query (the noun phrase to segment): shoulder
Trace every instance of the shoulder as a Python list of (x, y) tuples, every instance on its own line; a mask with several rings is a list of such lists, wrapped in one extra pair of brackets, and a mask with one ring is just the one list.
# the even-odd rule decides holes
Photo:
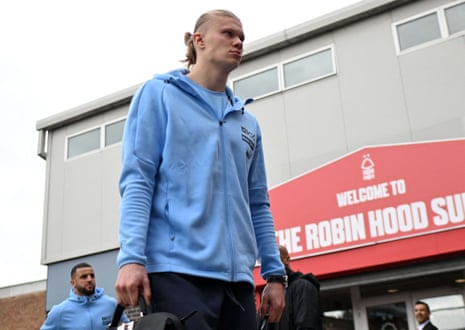
[(438, 330), (438, 328), (430, 322), (422, 329), (427, 330)]
[(314, 287), (312, 283), (305, 279), (301, 277), (296, 279), (291, 283), (290, 282), (289, 288), (298, 288), (298, 290), (301, 290)]
[(154, 75), (151, 79), (147, 80), (140, 85), (137, 89), (134, 95), (136, 98), (145, 95), (149, 95), (153, 96), (155, 94), (160, 92), (165, 86), (172, 85), (171, 82), (181, 79), (186, 72), (180, 69), (179, 70), (175, 70), (162, 74), (158, 74)]
[(58, 304), (54, 305), (51, 309), (49, 313), (49, 314), (54, 313), (60, 312), (66, 309), (66, 308), (70, 308), (70, 306), (74, 304), (70, 299), (66, 299), (64, 300)]
[(248, 112), (245, 108), (242, 114), (244, 119), (245, 119), (251, 123), (259, 128), (260, 125), (259, 124), (257, 119), (255, 115), (250, 112)]
[(315, 277), (311, 274), (294, 273), (290, 281), (288, 290), (292, 292), (299, 292), (302, 294), (306, 294), (319, 295), (319, 284)]
[(139, 86), (134, 94), (134, 99), (149, 97), (153, 97), (162, 91), (163, 87), (167, 85), (165, 81), (161, 79), (157, 78), (153, 78), (147, 81), (146, 81)]
[(74, 310), (74, 303), (67, 299), (58, 304), (53, 306), (49, 312), (48, 313), (46, 319), (46, 323), (49, 324), (54, 324), (61, 321), (62, 315), (67, 313), (67, 311)]
[(320, 284), (317, 278), (311, 273), (306, 273), (308, 274), (304, 274), (301, 278), (307, 281), (317, 288), (319, 291), (320, 287)]

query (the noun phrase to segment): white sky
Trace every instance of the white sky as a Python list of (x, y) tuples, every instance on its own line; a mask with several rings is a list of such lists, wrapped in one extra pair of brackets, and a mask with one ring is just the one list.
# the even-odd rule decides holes
[[(186, 0), (180, 1), (130, 0), (1, 0), (0, 5), (0, 107), (1, 111), (0, 130), (0, 251), (0, 287), (30, 282), (46, 278), (46, 267), (40, 265), (45, 174), (45, 161), (37, 156), (37, 134), (35, 127), (36, 121), (143, 82), (155, 74), (181, 66), (179, 60), (184, 58), (185, 48), (183, 42), (184, 31), (191, 31), (198, 16), (207, 10), (221, 8), (232, 10), (242, 20), (247, 43), (361, 1), (351, 0), (312, 0), (260, 1)], [(82, 228), (83, 232), (76, 235), (84, 235), (89, 228)]]

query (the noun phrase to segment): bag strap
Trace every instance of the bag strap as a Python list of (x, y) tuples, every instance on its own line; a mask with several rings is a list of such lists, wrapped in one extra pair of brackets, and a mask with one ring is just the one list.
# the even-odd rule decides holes
[(263, 317), (262, 319), (259, 315), (260, 319), (259, 326), (258, 330), (267, 330), (268, 328), (268, 315), (265, 315), (264, 319)]
[(109, 330), (116, 330), (118, 326), (125, 308), (119, 304), (116, 307), (114, 312), (112, 318), (111, 322), (108, 327)]
[[(114, 311), (111, 322), (108, 326), (108, 330), (116, 330), (119, 325), (122, 316), (124, 311), (125, 311), (125, 307), (119, 304), (118, 303)], [(141, 296), (139, 296), (138, 305), (143, 315), (147, 314), (151, 312), (151, 308), (149, 308), (145, 302), (144, 298)]]

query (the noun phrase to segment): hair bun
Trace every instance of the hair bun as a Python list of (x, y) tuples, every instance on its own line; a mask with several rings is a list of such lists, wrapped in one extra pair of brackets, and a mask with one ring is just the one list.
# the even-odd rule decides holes
[(192, 33), (190, 32), (185, 32), (184, 37), (184, 42), (187, 47), (191, 41), (192, 43)]

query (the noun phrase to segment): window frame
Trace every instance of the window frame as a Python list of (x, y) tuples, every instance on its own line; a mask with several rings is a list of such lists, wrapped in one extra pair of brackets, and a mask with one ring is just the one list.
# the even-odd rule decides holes
[[(120, 121), (125, 121), (128, 117), (124, 116), (104, 123), (87, 128), (67, 136), (66, 135), (65, 142), (65, 148), (64, 157), (65, 162), (73, 160), (93, 154), (105, 149), (108, 149), (122, 144), (122, 139), (118, 142), (108, 145), (106, 145), (106, 128), (110, 125)], [(73, 138), (95, 130), (99, 128), (99, 147), (73, 156), (68, 156), (69, 148), (69, 141)]]
[(238, 77), (231, 80), (229, 85), (230, 87), (233, 91), (235, 94), (234, 83), (236, 82), (265, 72), (272, 69), (277, 69), (277, 71), (278, 89), (274, 91), (263, 94), (258, 95), (260, 96), (252, 97), (255, 100), (273, 95), (280, 92), (282, 89), (282, 81), (281, 77), (280, 70), (278, 62), (277, 64), (273, 64), (253, 71), (246, 74)]
[[(278, 90), (273, 91), (268, 93), (255, 96), (251, 97), (255, 100), (259, 100), (263, 98), (296, 88), (297, 88), (303, 85), (312, 83), (326, 78), (337, 74), (337, 69), (335, 51), (335, 44), (331, 44), (324, 46), (285, 60), (280, 62), (278, 62), (237, 77), (231, 80), (230, 81), (229, 85), (234, 92), (234, 82), (248, 78), (271, 69), (277, 68), (278, 77)], [(284, 66), (289, 63), (291, 63), (310, 56), (326, 51), (326, 50), (330, 50), (331, 52), (332, 67), (333, 71), (327, 74), (303, 81), (297, 84), (286, 87), (284, 83)]]
[[(124, 132), (124, 128), (126, 120), (127, 117), (123, 117), (107, 122), (104, 125), (103, 135), (102, 148), (110, 148), (116, 145), (118, 145), (122, 143), (122, 139)], [(123, 122), (123, 133), (120, 140), (117, 142), (111, 144), (107, 144), (106, 134), (107, 132), (107, 127), (116, 123), (118, 123), (119, 122)]]
[[(395, 22), (391, 25), (394, 41), (397, 56), (398, 55), (402, 55), (440, 43), (451, 39), (458, 36), (465, 35), (465, 30), (459, 31), (455, 33), (450, 34), (448, 27), (445, 11), (449, 8), (465, 3), (465, 0), (457, 0), (449, 3), (420, 13), (401, 20)], [(437, 16), (440, 33), (440, 37), (436, 39), (403, 49), (400, 48), (400, 43), (399, 39), (398, 26), (402, 25), (409, 22), (412, 22), (420, 18), (427, 16), (432, 14), (436, 14)]]
[[(335, 48), (333, 44), (327, 46), (319, 48), (298, 56), (282, 62), (281, 65), (281, 76), (283, 90), (285, 91), (302, 86), (303, 85), (311, 83), (328, 77), (337, 74), (337, 70), (335, 56)], [(320, 53), (322, 53), (327, 50), (331, 50), (331, 58), (332, 72), (311, 79), (305, 80), (299, 83), (286, 87), (285, 84), (284, 66), (289, 63), (296, 62), (302, 59), (310, 57)]]
[(450, 33), (448, 24), (446, 16), (446, 10), (459, 5), (465, 5), (465, 1), (464, 0), (460, 0), (448, 4), (444, 6), (443, 5), (442, 11), (444, 18), (444, 22), (446, 31), (447, 31), (449, 36), (451, 37), (460, 36), (465, 34), (465, 29), (454, 33)]
[[(102, 127), (100, 126), (96, 126), (83, 130), (75, 133), (66, 137), (65, 150), (65, 160), (70, 160), (75, 159), (83, 155), (87, 155), (95, 152), (101, 149), (102, 137)], [(68, 153), (70, 149), (70, 140), (80, 135), (84, 135), (85, 134), (93, 131), (98, 129), (99, 131), (99, 147), (96, 148), (73, 156), (69, 156)]]

